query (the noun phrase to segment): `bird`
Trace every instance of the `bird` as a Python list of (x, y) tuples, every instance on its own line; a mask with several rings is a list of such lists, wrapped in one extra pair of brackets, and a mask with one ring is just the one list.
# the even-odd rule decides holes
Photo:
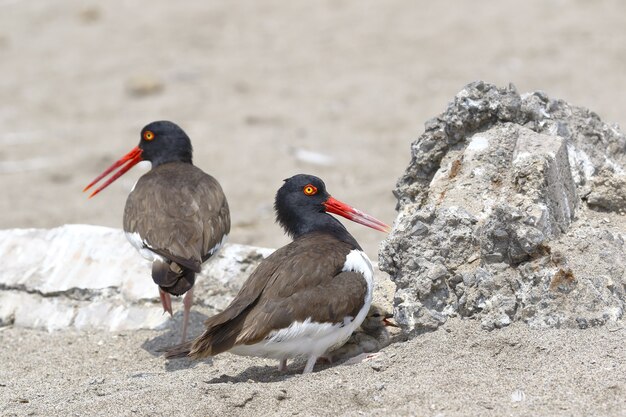
[(178, 125), (170, 121), (153, 121), (141, 129), (139, 144), (86, 186), (83, 191), (87, 191), (102, 179), (117, 169), (115, 173), (88, 197), (93, 197), (117, 179), (140, 161), (150, 161), (151, 170), (139, 178), (126, 200), (123, 218), (123, 229), (128, 240), (144, 258), (152, 262), (152, 277), (159, 289), (159, 295), (164, 311), (172, 315), (171, 295), (179, 296), (185, 294), (183, 301), (184, 310), (182, 334), (182, 343), (186, 340), (190, 309), (193, 303), (193, 289), (196, 274), (200, 272), (202, 264), (214, 255), (224, 245), (230, 230), (230, 214), (227, 200), (219, 182), (192, 163), (193, 148), (189, 137)]
[(279, 359), (278, 371), (286, 371), (288, 359), (304, 356), (308, 359), (302, 373), (311, 373), (317, 359), (326, 352), (343, 344), (364, 320), (371, 304), (373, 287), (373, 270), (370, 260), (357, 242), (340, 221), (329, 213), (335, 214), (380, 231), (389, 232), (390, 228), (385, 223), (334, 198), (328, 193), (324, 182), (315, 175), (298, 174), (285, 180), (276, 194), (274, 207), (277, 221), (293, 240), (264, 259), (248, 278), (231, 303), (221, 312), (206, 319), (204, 332), (194, 340), (171, 348), (165, 356), (169, 359), (188, 356), (195, 360), (227, 352), (240, 355)]
[(392, 339), (386, 327), (399, 327), (392, 320), (393, 314), (388, 312), (382, 307), (376, 304), (372, 304), (366, 317), (359, 328), (355, 330), (347, 341), (341, 346), (327, 353), (321, 357), (331, 363), (337, 361), (355, 357), (359, 354), (376, 352), (390, 344)]

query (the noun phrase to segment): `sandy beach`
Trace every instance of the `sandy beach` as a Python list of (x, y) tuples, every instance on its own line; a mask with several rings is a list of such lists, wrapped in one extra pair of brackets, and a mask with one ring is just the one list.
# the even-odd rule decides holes
[(525, 325), (515, 324), (497, 332), (482, 331), (471, 321), (450, 320), (444, 328), (405, 343), (393, 344), (372, 360), (353, 366), (318, 366), (313, 374), (300, 375), (305, 362), (297, 362), (287, 374), (278, 373), (275, 361), (224, 355), (202, 362), (180, 359), (167, 362), (155, 351), (161, 346), (177, 342), (177, 333), (143, 331), (116, 334), (61, 332), (51, 334), (14, 328), (1, 331), (5, 349), (0, 377), (0, 396), (3, 415), (289, 415), (328, 415), (537, 416), (568, 416), (575, 415), (624, 416), (626, 357), (623, 347), (625, 328), (609, 327), (585, 330), (531, 330)]

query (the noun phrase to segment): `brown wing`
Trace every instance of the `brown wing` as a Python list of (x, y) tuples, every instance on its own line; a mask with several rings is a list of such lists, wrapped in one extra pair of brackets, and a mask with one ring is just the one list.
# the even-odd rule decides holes
[(199, 273), (201, 263), (212, 255), (214, 249), (230, 231), (230, 219), (227, 201), (218, 182), (212, 177), (193, 165), (184, 163), (171, 163), (158, 166), (140, 178), (127, 200), (124, 215), (124, 230), (132, 233), (136, 231), (153, 251)]
[(238, 344), (253, 344), (264, 338), (270, 331), (287, 327), (294, 321), (303, 321), (309, 318), (318, 322), (338, 322), (346, 316), (355, 316), (363, 304), (367, 289), (365, 279), (357, 272), (341, 272), (348, 252), (352, 249), (350, 245), (323, 234), (311, 234), (301, 238), (278, 250), (263, 261), (246, 282), (233, 302), (221, 313), (210, 318), (205, 322), (207, 329), (193, 344), (192, 355), (198, 357), (218, 354)]
[(354, 318), (362, 308), (367, 290), (367, 286), (364, 277), (359, 273), (351, 271), (338, 273), (332, 279), (314, 286), (304, 288), (285, 297), (268, 299), (261, 299), (246, 317), (235, 344), (253, 344), (262, 340), (270, 331), (287, 327), (294, 321), (302, 322), (308, 318), (315, 322), (323, 323), (325, 322), (336, 323), (341, 321), (347, 316)]

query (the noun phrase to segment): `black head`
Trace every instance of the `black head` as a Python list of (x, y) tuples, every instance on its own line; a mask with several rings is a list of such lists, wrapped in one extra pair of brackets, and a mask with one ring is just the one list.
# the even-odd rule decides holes
[(146, 160), (152, 162), (153, 167), (169, 162), (181, 162), (192, 163), (192, 147), (190, 139), (184, 131), (177, 125), (169, 121), (155, 121), (145, 126), (141, 131), (141, 138), (138, 146), (142, 151), (141, 156), (142, 160)]
[(332, 213), (340, 215), (354, 221), (379, 230), (388, 231), (389, 227), (374, 218), (335, 199), (327, 192), (324, 182), (319, 178), (311, 175), (299, 174), (285, 180), (282, 187), (277, 191), (274, 208), (275, 207), (277, 221), (293, 239), (312, 232), (324, 232), (332, 234), (341, 240), (351, 243), (355, 248), (360, 248), (358, 244), (341, 223), (328, 213)]
[(103, 178), (113, 172), (115, 173), (102, 185), (91, 194), (90, 198), (97, 194), (139, 162), (143, 160), (151, 161), (153, 168), (161, 164), (172, 162), (177, 162), (192, 163), (192, 146), (189, 138), (181, 128), (172, 122), (166, 121), (156, 121), (145, 126), (141, 131), (141, 137), (139, 145), (135, 147), (112, 165), (85, 187), (83, 191), (87, 191), (89, 189)]

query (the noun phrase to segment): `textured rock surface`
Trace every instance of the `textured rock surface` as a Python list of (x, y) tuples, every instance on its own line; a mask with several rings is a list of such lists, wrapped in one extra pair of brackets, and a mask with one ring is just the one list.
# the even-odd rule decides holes
[[(20, 229), (0, 230), (0, 258), (5, 261), (0, 276), (0, 326), (11, 324), (19, 326), (52, 330), (67, 328), (120, 330), (161, 328), (169, 322), (169, 316), (163, 314), (156, 286), (150, 278), (151, 270), (149, 262), (143, 259), (127, 241), (122, 230), (89, 225), (67, 225), (54, 229)], [(206, 314), (213, 314), (225, 308), (260, 261), (272, 253), (273, 249), (227, 243), (203, 268), (196, 280), (194, 298), (195, 310), (200, 309)], [(377, 273), (375, 295), (377, 302), (385, 308), (391, 308), (395, 287), (386, 274)]]
[(513, 86), (501, 88), (477, 81), (463, 89), (443, 114), (427, 122), (424, 134), (412, 144), (412, 160), (395, 191), (399, 214), (392, 233), (382, 246), (380, 264), (398, 286), (395, 299), (396, 319), (411, 333), (436, 328), (452, 315), (478, 318), (487, 329), (505, 326), (517, 319), (536, 326), (571, 326), (583, 328), (622, 318), (626, 301), (626, 217), (626, 138), (617, 127), (603, 123), (594, 112), (546, 96), (539, 92), (520, 96)]

